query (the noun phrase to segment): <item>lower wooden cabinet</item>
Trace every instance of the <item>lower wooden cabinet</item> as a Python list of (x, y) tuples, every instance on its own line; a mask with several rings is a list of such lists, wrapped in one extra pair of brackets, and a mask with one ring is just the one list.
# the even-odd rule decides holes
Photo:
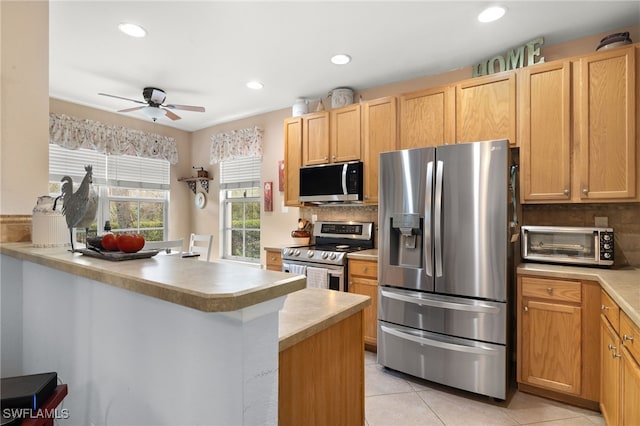
[(281, 250), (277, 249), (273, 249), (265, 248), (266, 256), (266, 269), (269, 270), (282, 272), (282, 259)]
[(640, 338), (640, 327), (636, 326), (628, 317), (611, 299), (606, 292), (602, 290), (601, 317), (601, 375), (600, 408), (607, 425), (611, 426), (622, 425), (640, 425), (640, 361), (640, 343), (636, 340)]
[(597, 310), (600, 288), (598, 283), (552, 278), (546, 278), (518, 275), (517, 315), (518, 331), (517, 379), (520, 389), (529, 392), (587, 407), (596, 408), (599, 394), (599, 378), (598, 374), (599, 358), (597, 333), (593, 334), (593, 329), (598, 329), (599, 316)]
[(377, 261), (354, 259), (349, 259), (348, 270), (348, 290), (352, 293), (362, 294), (370, 297), (372, 303), (364, 309), (364, 341), (367, 348), (373, 350), (377, 349), (377, 319), (378, 305), (377, 301), (378, 297)]

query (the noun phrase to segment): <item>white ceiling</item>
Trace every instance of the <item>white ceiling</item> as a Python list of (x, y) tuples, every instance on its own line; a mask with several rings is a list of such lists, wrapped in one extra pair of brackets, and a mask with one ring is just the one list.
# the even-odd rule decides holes
[[(162, 117), (162, 124), (190, 131), (261, 113), (290, 107), (297, 98), (318, 99), (337, 87), (349, 87), (358, 90), (427, 75), (431, 75), (474, 64), (543, 35), (547, 45), (640, 23), (640, 1), (501, 1), (508, 10), (504, 18), (494, 23), (480, 24), (475, 17), (492, 1), (323, 1), (252, 2), (238, 1), (50, 1), (50, 97), (111, 111), (139, 106), (132, 102), (99, 96), (99, 92), (142, 100), (142, 89), (148, 85), (166, 90), (168, 103), (204, 106), (207, 112), (176, 111), (183, 119), (174, 121)], [(135, 39), (118, 32), (117, 25), (124, 21), (140, 24), (149, 32), (146, 38)], [(346, 66), (334, 66), (329, 60), (335, 53), (348, 53), (354, 59)], [(265, 87), (260, 92), (246, 88), (244, 83), (254, 79), (262, 81)], [(141, 111), (127, 113), (141, 119), (147, 119)]]

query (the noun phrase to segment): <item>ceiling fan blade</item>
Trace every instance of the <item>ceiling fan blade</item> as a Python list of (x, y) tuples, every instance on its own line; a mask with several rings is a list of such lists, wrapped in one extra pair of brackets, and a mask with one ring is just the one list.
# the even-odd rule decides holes
[(148, 103), (143, 101), (127, 98), (123, 97), (109, 94), (102, 93), (98, 93), (98, 95), (99, 95), (116, 98), (119, 99), (126, 100), (142, 104), (146, 104)]
[(164, 107), (172, 109), (181, 110), (191, 111), (200, 112), (205, 112), (205, 108), (200, 106), (180, 105), (170, 104), (168, 105), (164, 105)]
[(181, 117), (169, 110), (165, 108), (161, 108), (165, 111), (167, 117), (174, 121), (177, 120), (181, 119)]
[(136, 107), (120, 110), (116, 111), (118, 112), (130, 112), (138, 110), (145, 108), (145, 106), (138, 106), (140, 107)]

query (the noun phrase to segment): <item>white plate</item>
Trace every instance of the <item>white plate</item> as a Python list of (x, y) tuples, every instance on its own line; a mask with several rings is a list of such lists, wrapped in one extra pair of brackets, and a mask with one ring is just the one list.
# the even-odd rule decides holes
[(201, 209), (205, 206), (206, 200), (205, 196), (203, 192), (197, 192), (195, 196), (195, 201), (194, 199), (195, 205), (196, 207)]

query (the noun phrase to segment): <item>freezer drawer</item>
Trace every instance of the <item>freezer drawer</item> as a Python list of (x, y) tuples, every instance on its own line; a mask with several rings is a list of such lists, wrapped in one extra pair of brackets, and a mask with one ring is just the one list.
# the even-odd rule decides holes
[(448, 335), (501, 344), (506, 344), (507, 304), (503, 303), (454, 297), (381, 286), (379, 290), (378, 307), (378, 318), (384, 321)]
[(506, 396), (506, 350), (504, 346), (478, 342), (435, 334), (379, 321), (378, 330), (378, 363), (386, 367), (442, 384), (504, 400)]

